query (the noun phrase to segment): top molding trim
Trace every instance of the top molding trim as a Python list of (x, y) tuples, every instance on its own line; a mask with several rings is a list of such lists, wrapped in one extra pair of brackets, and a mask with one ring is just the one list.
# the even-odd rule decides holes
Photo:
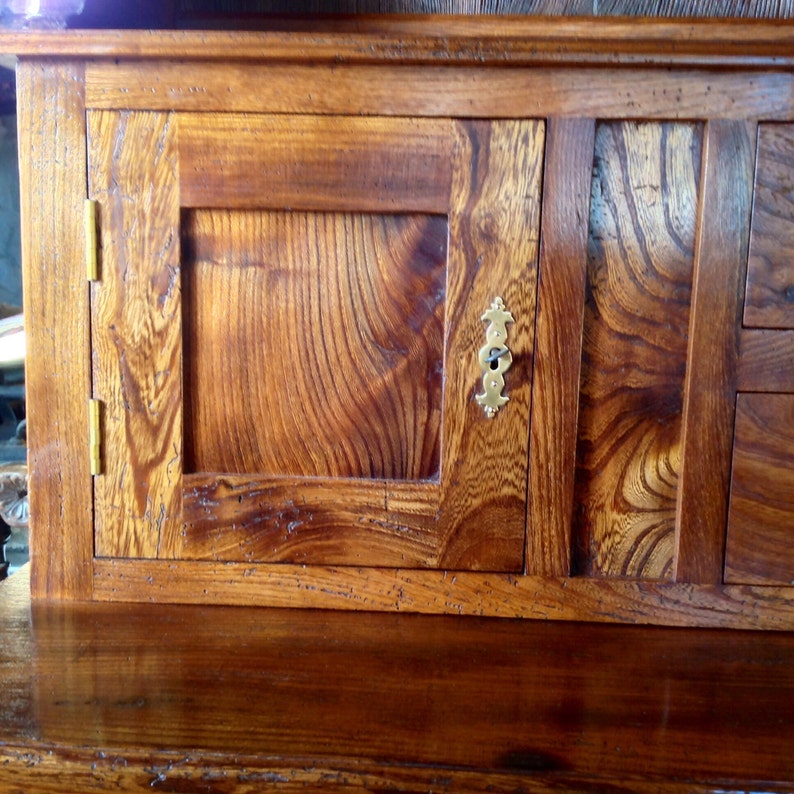
[(511, 66), (560, 64), (590, 66), (666, 66), (709, 68), (780, 69), (794, 68), (794, 21), (702, 20), (662, 21), (650, 18), (600, 18), (414, 16), (370, 16), (274, 21), (272, 31), (151, 31), (125, 30), (0, 31), (0, 53), (26, 58), (139, 59), (171, 59), (333, 63), (436, 64), (468, 66)]

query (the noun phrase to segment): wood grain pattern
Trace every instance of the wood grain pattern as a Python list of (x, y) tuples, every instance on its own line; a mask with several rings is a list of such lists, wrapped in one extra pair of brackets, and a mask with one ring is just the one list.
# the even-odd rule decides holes
[[(529, 120), (504, 122), (459, 122), (456, 126), (455, 160), (451, 202), (445, 364), (441, 488), (446, 547), (439, 564), (447, 567), (486, 570), (522, 570), (524, 563), (529, 422), (534, 336), (542, 158), (545, 130), (542, 122)], [(510, 402), (492, 419), (487, 419), (473, 396), (482, 389), (482, 376), (475, 352), (486, 342), (482, 314), (499, 295), (516, 320), (507, 330), (513, 364), (505, 379)]]
[(293, 116), (244, 116), (233, 114), (182, 114), (179, 121), (180, 197), (182, 207), (266, 208), (302, 210), (447, 213), (451, 171), (449, 122), (421, 119), (400, 119)]
[(794, 331), (758, 330), (743, 330), (739, 336), (739, 352), (736, 375), (736, 391), (755, 392), (794, 392), (794, 367), (790, 366), (794, 359)]
[(185, 418), (185, 471), (422, 480), (439, 476), (447, 220), (441, 216), (195, 211), (183, 217)]
[(575, 520), (576, 570), (592, 575), (666, 579), (672, 575), (677, 483), (680, 461), (682, 390), (685, 372), (700, 157), (701, 128), (697, 125), (602, 123), (597, 130), (591, 204), (587, 302), (585, 307), (576, 496), (578, 504)]
[(731, 583), (777, 584), (794, 585), (794, 394), (738, 394), (737, 401), (726, 553), (725, 581)]
[(411, 568), (436, 567), (439, 554), (439, 485), (431, 482), (315, 478), (307, 479), (235, 475), (205, 475), (184, 476), (183, 511), (184, 527), (175, 548), (175, 557), (183, 559), (236, 561), (253, 563), (278, 562), (330, 565), (375, 565)]
[(547, 621), (580, 621), (642, 625), (794, 631), (790, 587), (738, 585), (693, 585), (666, 581), (608, 578), (526, 576), (494, 572), (341, 567), (183, 561), (177, 566), (167, 560), (99, 560), (94, 561), (94, 599), (115, 602), (144, 602), (314, 608), (353, 611), (377, 611), (497, 617)]
[[(304, 408), (291, 397), (281, 406), (262, 402), (261, 422), (220, 421), (214, 436), (207, 407), (227, 398), (209, 390), (208, 379), (223, 365), (228, 333), (188, 330), (190, 391), (206, 391), (207, 399), (189, 397), (192, 468), (309, 476), (336, 475), (349, 504), (330, 506), (326, 490), (307, 479), (305, 492), (290, 480), (253, 482), (218, 499), (203, 486), (199, 497), (186, 499), (190, 527), (178, 542), (181, 556), (232, 559), (324, 560), (360, 565), (388, 564), (519, 571), (523, 568), (526, 500), (526, 473), (543, 125), (536, 122), (482, 123), (457, 127), (449, 215), (449, 262), (443, 269), (445, 222), (436, 216), (381, 216), (378, 224), (401, 229), (396, 241), (373, 246), (389, 252), (380, 262), (365, 255), (351, 264), (349, 248), (352, 238), (358, 255), (366, 252), (373, 218), (309, 214), (271, 215), (273, 223), (328, 230), (323, 260), (318, 246), (298, 268), (282, 253), (278, 273), (295, 272), (301, 295), (283, 294), (270, 279), (257, 304), (267, 305), (268, 318), (289, 311), (282, 339), (277, 329), (257, 328), (232, 346), (236, 350), (274, 344), (265, 361), (295, 348), (298, 329), (311, 330), (299, 393), (310, 395)], [(499, 294), (518, 319), (508, 339), (515, 360), (508, 378), (510, 405), (491, 423), (473, 398), (482, 381), (476, 354), (485, 339), (481, 314)], [(366, 348), (371, 335), (380, 349), (408, 350), (419, 364), (398, 375), (396, 397), (376, 385), (395, 365), (394, 356), (367, 370), (363, 381), (345, 363), (358, 338)], [(238, 215), (234, 245), (249, 268), (261, 240), (275, 239), (273, 248), (294, 249), (294, 240), (269, 234), (258, 215)], [(437, 477), (440, 482), (407, 502), (395, 489), (392, 479)], [(274, 542), (283, 536), (280, 516), (290, 514), (298, 503), (300, 526), (280, 549)], [(258, 376), (241, 381), (232, 403), (244, 406), (250, 394), (256, 407)], [(386, 322), (355, 318), (369, 302)], [(203, 338), (214, 339), (218, 353), (201, 362)], [(209, 255), (198, 245), (196, 260), (221, 261), (207, 237)], [(445, 387), (439, 414), (442, 318)], [(190, 323), (203, 312), (188, 287)], [(195, 225), (219, 216), (193, 214), (192, 237), (202, 237)], [(257, 526), (249, 541), (241, 537), (239, 526)], [(237, 294), (239, 285), (224, 282), (220, 294)], [(217, 384), (234, 395), (231, 373)], [(344, 480), (350, 477), (387, 478), (383, 483)], [(411, 263), (405, 279), (393, 258)], [(237, 460), (237, 451), (253, 450), (251, 461)], [(438, 423), (441, 416), (441, 467), (438, 471)], [(374, 403), (360, 402), (369, 399), (361, 383), (371, 384)], [(228, 227), (219, 237), (228, 251)], [(257, 341), (267, 333), (276, 334), (269, 343)], [(304, 438), (303, 449), (294, 446), (294, 437)], [(314, 289), (322, 272), (323, 290)], [(241, 319), (230, 312), (236, 329)], [(335, 322), (347, 312), (353, 319)]]
[(23, 281), (27, 340), (26, 375), (31, 519), (32, 590), (38, 598), (88, 598), (91, 593), (91, 482), (86, 440), (90, 386), (89, 311), (87, 285), (81, 268), (70, 266), (85, 259), (82, 217), (85, 197), (85, 123), (82, 64), (67, 61), (59, 63), (21, 63), (17, 76), (19, 127)]
[(376, 62), (483, 64), (544, 64), (574, 61), (580, 64), (687, 65), (791, 67), (793, 52), (791, 26), (777, 22), (738, 20), (656, 20), (651, 18), (626, 20), (600, 19), (538, 19), (529, 16), (495, 20), (489, 17), (416, 15), (407, 19), (374, 18), (365, 32), (324, 30), (322, 23), (315, 20), (312, 31), (300, 33), (228, 31), (8, 31), (0, 39), (0, 52), (25, 56), (84, 57), (89, 59), (170, 58), (228, 61), (232, 53), (238, 59), (289, 62), (305, 59), (310, 48), (312, 60), (325, 63)]
[(753, 210), (750, 236), (744, 316), (744, 325), (759, 328), (794, 328), (794, 201), (791, 196), (794, 185), (794, 125), (760, 124), (758, 134), (758, 146), (753, 193)]
[(794, 90), (794, 75), (785, 71), (738, 71), (596, 68), (493, 69), (475, 64), (466, 69), (446, 64), (425, 68), (418, 65), (345, 65), (257, 63), (216, 63), (209, 70), (199, 62), (150, 62), (132, 60), (118, 64), (90, 63), (86, 66), (86, 100), (89, 107), (110, 109), (125, 108), (172, 110), (370, 115), (376, 107), (378, 115), (401, 116), (500, 118), (560, 116), (667, 120), (711, 117), (736, 119), (761, 116), (793, 120), (794, 112), (788, 99)]
[(498, 792), (609, 791), (655, 792), (786, 791), (794, 777), (790, 750), (794, 713), (794, 642), (789, 634), (767, 634), (760, 643), (757, 632), (685, 632), (653, 628), (337, 612), (281, 610), (139, 604), (32, 605), (26, 597), (25, 571), (0, 584), (0, 631), (5, 639), (2, 660), (5, 696), (0, 705), (0, 788), (71, 793), (86, 786), (133, 792), (155, 789), (233, 791), (296, 790), (494, 791)]
[(530, 449), (526, 569), (529, 574), (564, 576), (570, 574), (572, 525), (576, 456), (582, 329), (587, 271), (588, 225), (595, 125), (590, 119), (550, 119), (547, 124), (535, 356)]
[(755, 152), (756, 124), (709, 121), (704, 136), (704, 159), (698, 221), (698, 231), (684, 405), (684, 422), (681, 452), (683, 461), (678, 494), (676, 580), (686, 582), (715, 583), (722, 582), (734, 412), (739, 327), (741, 323), (741, 299), (746, 267), (752, 193), (752, 177)]
[(106, 472), (95, 481), (95, 548), (97, 556), (157, 556), (166, 525), (178, 519), (181, 509), (181, 468), (182, 444), (179, 213), (175, 133), (167, 114), (90, 113), (89, 118), (89, 180), (91, 197), (99, 202), (102, 255), (100, 281), (92, 284), (92, 326), (94, 398), (102, 400)]

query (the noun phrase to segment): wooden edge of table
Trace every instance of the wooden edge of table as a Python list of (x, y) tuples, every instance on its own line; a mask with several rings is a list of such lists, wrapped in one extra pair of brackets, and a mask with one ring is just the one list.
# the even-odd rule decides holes
[(49, 792), (72, 792), (80, 789), (90, 776), (92, 789), (143, 792), (154, 790), (200, 790), (212, 780), (212, 791), (250, 794), (264, 790), (293, 791), (426, 791), (548, 794), (555, 792), (631, 791), (637, 794), (695, 794), (741, 792), (760, 790), (774, 794), (792, 791), (788, 784), (766, 782), (733, 784), (719, 781), (701, 782), (581, 774), (571, 771), (512, 772), (393, 763), (344, 758), (274, 758), (188, 751), (121, 748), (116, 752), (95, 748), (40, 744), (0, 744), (0, 783), (18, 784), (22, 780)]
[(383, 62), (513, 65), (567, 62), (630, 66), (668, 64), (714, 67), (739, 66), (746, 68), (788, 67), (794, 64), (794, 25), (787, 21), (709, 20), (660, 21), (652, 18), (607, 19), (521, 17), (387, 16), (351, 18), (346, 21), (317, 19), (291, 30), (248, 31), (86, 30), (54, 31), (7, 31), (0, 33), (0, 53), (31, 57), (142, 58), (182, 57), (209, 60), (251, 60), (288, 60), (309, 58), (317, 62)]

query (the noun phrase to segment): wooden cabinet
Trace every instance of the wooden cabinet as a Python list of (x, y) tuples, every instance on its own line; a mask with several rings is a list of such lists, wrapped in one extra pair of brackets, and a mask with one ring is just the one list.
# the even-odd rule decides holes
[[(25, 231), (26, 309), (32, 332), (28, 377), (34, 550), (33, 592), (40, 597), (270, 604), (764, 628), (794, 628), (791, 554), (752, 555), (773, 487), (743, 498), (741, 488), (753, 474), (785, 484), (791, 475), (790, 395), (794, 393), (790, 267), (777, 263), (793, 220), (785, 199), (794, 166), (788, 150), (794, 59), (789, 26), (452, 19), (429, 18), (419, 32), (411, 20), (379, 19), (376, 31), (270, 33), (56, 33), (3, 39), (22, 55), (18, 75)], [(78, 264), (85, 256), (84, 204), (95, 201), (98, 273), (89, 285)], [(99, 406), (102, 472), (91, 475), (87, 435), (90, 398)], [(790, 498), (771, 531), (782, 549), (794, 531)], [(490, 417), (477, 398), (489, 388), (509, 399)], [(745, 452), (763, 459), (743, 470)], [(754, 445), (766, 429), (776, 441)]]

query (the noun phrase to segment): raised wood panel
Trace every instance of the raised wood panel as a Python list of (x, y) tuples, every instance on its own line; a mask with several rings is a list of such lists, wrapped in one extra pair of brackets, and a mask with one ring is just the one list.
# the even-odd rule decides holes
[(794, 328), (794, 125), (760, 124), (758, 134), (758, 146), (753, 197), (753, 209), (749, 248), (744, 319), (745, 326), (760, 328)]
[(736, 418), (726, 552), (725, 581), (731, 583), (773, 584), (794, 585), (794, 394), (739, 394), (737, 398)]
[(168, 523), (178, 521), (181, 510), (182, 435), (180, 246), (178, 233), (179, 215), (175, 129), (166, 113), (89, 113), (89, 184), (91, 197), (99, 202), (102, 259), (100, 280), (92, 285), (93, 392), (103, 405), (105, 472), (95, 480), (95, 553), (99, 556), (157, 556)]
[(750, 218), (756, 127), (754, 123), (710, 121), (706, 124), (701, 193), (698, 215), (698, 232), (684, 406), (684, 424), (681, 448), (682, 463), (678, 496), (676, 581), (718, 584), (722, 582), (735, 399), (742, 294), (745, 275)]
[(567, 577), (571, 564), (571, 529), (573, 517), (582, 334), (587, 268), (588, 225), (595, 124), (591, 119), (553, 119), (548, 120), (545, 158), (535, 358), (530, 450), (526, 569), (528, 573)]
[(584, 318), (575, 527), (575, 570), (589, 575), (659, 579), (672, 576), (678, 475), (680, 466), (682, 394), (686, 362), (701, 146), (700, 125), (603, 123), (597, 128), (590, 211), (587, 296)]
[(442, 216), (220, 211), (185, 212), (182, 223), (185, 425), (185, 471), (420, 480), (437, 477), (439, 470), (448, 220)]
[[(579, 68), (507, 69), (504, 56), (497, 58), (498, 68), (477, 67), (483, 52), (469, 68), (437, 64), (431, 69), (408, 65), (392, 65), (216, 63), (205, 69), (200, 62), (126, 60), (118, 64), (90, 61), (86, 67), (86, 100), (89, 107), (113, 109), (127, 108), (198, 111), (341, 114), (363, 115), (498, 118), (562, 116), (639, 119), (758, 118), (794, 118), (790, 97), (794, 91), (794, 75), (783, 71), (758, 72), (651, 69)], [(638, 56), (645, 66), (649, 58)]]
[(183, 207), (220, 207), (229, 208), (264, 207), (303, 210), (339, 210), (447, 213), (451, 173), (450, 122), (421, 119), (400, 119), (293, 116), (242, 116), (234, 114), (182, 114), (179, 120), (180, 200)]
[(27, 345), (26, 358), (29, 481), (31, 510), (30, 533), (32, 564), (31, 588), (36, 597), (57, 599), (86, 598), (91, 596), (92, 523), (91, 486), (88, 454), (84, 454), (90, 389), (90, 334), (88, 289), (82, 268), (67, 266), (84, 260), (83, 213), (86, 162), (85, 153), (85, 112), (83, 100), (83, 64), (65, 61), (58, 63), (20, 63), (17, 75), (20, 164), (22, 262)]

